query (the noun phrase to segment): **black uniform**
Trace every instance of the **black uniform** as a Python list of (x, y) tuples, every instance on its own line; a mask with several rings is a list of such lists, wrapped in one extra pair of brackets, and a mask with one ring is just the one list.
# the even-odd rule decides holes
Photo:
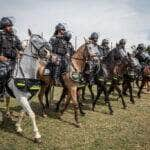
[(15, 66), (16, 60), (15, 62), (17, 55), (17, 51), (19, 51), (23, 50), (22, 45), (21, 47), (21, 43), (20, 41), (16, 35), (13, 34), (15, 33), (7, 33), (4, 31), (0, 31), (0, 56), (4, 56), (9, 59), (8, 60), (3, 62), (1, 60), (0, 63), (0, 80), (1, 84), (0, 87), (0, 91), (1, 95), (3, 93), (2, 89), (4, 89), (4, 87), (7, 81), (10, 77), (11, 76)]

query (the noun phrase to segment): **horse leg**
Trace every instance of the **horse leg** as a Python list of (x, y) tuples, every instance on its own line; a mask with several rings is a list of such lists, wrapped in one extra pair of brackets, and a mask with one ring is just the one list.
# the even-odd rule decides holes
[(122, 85), (122, 93), (123, 95), (127, 95), (127, 93), (126, 93), (128, 88), (128, 84), (126, 83), (129, 81), (125, 81), (125, 78)]
[(46, 104), (46, 108), (49, 108), (49, 101), (48, 96), (50, 91), (51, 93), (51, 87), (50, 84), (47, 88), (46, 86), (45, 92), (45, 96)]
[(68, 94), (66, 101), (66, 102), (63, 109), (59, 112), (61, 112), (61, 115), (63, 115), (67, 108), (70, 103), (70, 96)]
[(108, 93), (106, 85), (103, 85), (103, 89), (105, 97), (105, 101), (107, 105), (108, 103), (108, 106), (111, 116), (113, 113), (112, 107), (110, 102)]
[(118, 85), (116, 85), (115, 88), (116, 89), (118, 93), (120, 98), (121, 98), (123, 106), (123, 107), (125, 110), (127, 106), (125, 102), (120, 89)]
[(97, 85), (97, 95), (95, 99), (92, 104), (92, 111), (94, 111), (95, 107), (96, 104), (103, 90), (102, 89), (101, 85)]
[(38, 94), (38, 98), (40, 103), (42, 107), (42, 115), (43, 117), (47, 117), (46, 112), (46, 108), (43, 102), (43, 98), (45, 91), (46, 87), (44, 86), (45, 85), (41, 86), (41, 88)]
[(25, 113), (24, 109), (22, 109), (19, 115), (18, 122), (16, 123), (16, 127), (17, 133), (22, 133), (22, 131), (23, 131), (21, 127), (21, 123)]
[(94, 94), (92, 90), (92, 85), (89, 84), (88, 87), (91, 94), (92, 100), (93, 102), (94, 98)]
[(73, 103), (74, 109), (75, 119), (77, 128), (78, 127), (80, 127), (80, 125), (78, 117), (78, 106), (77, 93), (77, 87), (71, 87), (70, 90), (71, 98)]
[(31, 119), (32, 124), (33, 126), (34, 138), (35, 142), (40, 143), (41, 142), (40, 138), (41, 140), (41, 136), (38, 129), (37, 124), (36, 126), (35, 114), (31, 108), (30, 104), (29, 103), (27, 98), (25, 97), (20, 97), (22, 98), (17, 99), (19, 98), (16, 99), (21, 103), (22, 108), (23, 106), (24, 111), (22, 111), (19, 119), (16, 125), (18, 128), (17, 127), (18, 131), (22, 128), (19, 129), (20, 126), (21, 128), (21, 123), (24, 113), (24, 112), (28, 112), (27, 113)]
[(85, 98), (85, 94), (86, 86), (84, 86), (81, 88), (82, 92), (82, 99), (85, 100), (87, 100)]
[(135, 103), (133, 96), (133, 91), (132, 86), (130, 81), (128, 81), (128, 85), (130, 96), (130, 100), (134, 105)]
[(138, 92), (138, 98), (141, 98), (141, 93), (144, 86), (146, 82), (146, 81), (143, 77), (141, 85)]
[(67, 95), (67, 89), (65, 88), (63, 88), (63, 91), (61, 95), (60, 100), (56, 103), (56, 107), (55, 111), (58, 112), (59, 112), (60, 105), (63, 100), (64, 100), (66, 95)]
[(79, 91), (83, 89), (78, 89), (77, 92), (77, 98), (79, 106), (79, 110), (81, 115), (85, 115), (85, 111), (84, 113), (82, 109), (83, 103), (82, 105), (80, 93), (82, 93)]
[(11, 116), (9, 108), (10, 102), (10, 97), (6, 97), (6, 115), (7, 117), (11, 117), (10, 114)]

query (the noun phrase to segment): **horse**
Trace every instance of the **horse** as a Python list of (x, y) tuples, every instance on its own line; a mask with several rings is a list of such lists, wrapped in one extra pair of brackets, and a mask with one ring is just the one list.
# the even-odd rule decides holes
[(136, 60), (138, 59), (134, 57), (134, 55), (128, 53), (129, 63), (128, 67), (127, 67), (125, 72), (123, 76), (123, 80), (122, 87), (123, 90), (122, 91), (123, 95), (127, 95), (126, 91), (129, 89), (130, 99), (130, 101), (134, 104), (135, 102), (133, 96), (133, 88), (132, 83), (137, 80), (139, 73), (141, 69), (141, 66), (138, 60)]
[[(118, 51), (115, 50), (117, 49), (113, 49), (108, 53), (107, 57), (105, 57), (101, 63), (102, 69), (103, 67), (103, 73), (105, 74), (101, 74), (100, 78), (98, 79), (96, 83), (97, 87), (97, 95), (95, 99), (92, 104), (92, 110), (94, 111), (96, 103), (102, 92), (104, 92), (105, 98), (105, 103), (108, 103), (110, 106), (109, 106), (111, 109), (110, 114), (113, 114), (113, 111), (111, 106), (110, 104), (109, 95), (110, 95), (112, 91), (116, 90), (118, 92), (119, 98), (121, 98), (122, 103), (124, 110), (127, 106), (124, 100), (121, 90), (119, 86), (123, 75), (129, 63), (129, 61), (126, 55), (125, 54)], [(117, 57), (119, 56), (119, 59), (114, 57), (118, 56)]]
[[(30, 101), (29, 101), (36, 93), (39, 89), (40, 83), (37, 84), (37, 77), (38, 69), (40, 65), (39, 63), (40, 59), (44, 57), (49, 58), (49, 51), (51, 47), (48, 42), (39, 35), (35, 34), (32, 34), (31, 30), (29, 29), (28, 28), (28, 33), (30, 37), (28, 45), (25, 48), (21, 58), (17, 60), (17, 63), (15, 67), (14, 72), (12, 76), (8, 82), (6, 89), (9, 95), (10, 96), (15, 98), (19, 103), (22, 107), (22, 109), (20, 113), (19, 118), (16, 124), (16, 127), (17, 133), (22, 133), (23, 129), (21, 127), (21, 123), (25, 113), (27, 113), (31, 119), (32, 124), (33, 126), (34, 138), (34, 142), (39, 143), (41, 143), (41, 135), (38, 128), (36, 123), (35, 114), (32, 109), (30, 105)], [(8, 96), (7, 102), (8, 108), (10, 100)], [(35, 81), (35, 85), (34, 85), (30, 87), (29, 84), (30, 83), (34, 84), (33, 81)]]
[(146, 84), (147, 83), (150, 81), (150, 65), (145, 65), (147, 66), (144, 66), (142, 73), (142, 77), (141, 84), (139, 88), (138, 95), (137, 93), (139, 99), (140, 97), (141, 99), (141, 93), (143, 88)]
[[(85, 81), (83, 86), (79, 87), (78, 86), (77, 95), (78, 99), (77, 99), (78, 101), (80, 113), (81, 115), (85, 115), (85, 113), (82, 108), (83, 104), (82, 105), (81, 99), (85, 98), (84, 97), (85, 90), (86, 86), (88, 86), (92, 96), (93, 101), (94, 99), (94, 94), (92, 90), (92, 86), (94, 85), (88, 82), (90, 80), (86, 80), (88, 77), (87, 73), (85, 76), (85, 71), (89, 71), (90, 70), (85, 67), (83, 73), (84, 77), (84, 81)], [(88, 63), (88, 61), (91, 61), (91, 58), (96, 64), (95, 68), (96, 66), (94, 73), (95, 71), (94, 75), (97, 76), (98, 71), (99, 73), (100, 65), (100, 61), (99, 57), (94, 54), (95, 55), (91, 55), (91, 53), (89, 53), (89, 60), (85, 62)], [(58, 102), (56, 105), (56, 111), (60, 110), (59, 109), (60, 104), (65, 97), (66, 95), (66, 91), (67, 93), (66, 89), (64, 89), (59, 101)], [(88, 50), (92, 51), (93, 47), (93, 43), (92, 45), (90, 39), (88, 42), (86, 39), (87, 46), (87, 50)], [(107, 100), (108, 106), (110, 113), (111, 115), (112, 111), (112, 108), (110, 104), (109, 100)], [(81, 97), (81, 93), (82, 91), (82, 95)]]
[[(78, 114), (78, 99), (77, 92), (79, 84), (78, 82), (74, 81), (74, 78), (73, 80), (72, 76), (74, 73), (79, 76), (82, 76), (84, 68), (85, 68), (86, 61), (88, 60), (89, 56), (87, 47), (88, 43), (86, 41), (86, 43), (80, 46), (70, 59), (69, 65), (68, 66), (69, 68), (67, 72), (63, 74), (62, 75), (61, 77), (63, 81), (62, 88), (63, 86), (64, 91), (67, 96), (66, 102), (64, 107), (60, 112), (61, 117), (67, 108), (70, 102), (71, 99), (73, 104), (74, 110), (74, 115), (76, 124), (74, 124), (78, 127), (80, 127), (81, 124), (79, 123)], [(49, 87), (54, 86), (54, 81), (51, 76), (44, 76), (44, 74), (45, 64), (43, 63), (40, 68), (38, 72), (39, 72), (39, 78), (46, 84), (43, 84), (38, 95), (39, 101), (42, 107), (42, 111), (45, 115), (46, 111), (46, 108), (43, 101), (43, 97), (47, 89), (49, 89)], [(57, 56), (56, 54), (52, 54), (52, 59)]]
[(150, 55), (146, 52), (141, 52), (143, 53), (138, 53), (140, 54), (136, 55), (137, 58), (141, 63), (142, 68), (140, 73), (142, 74), (140, 74), (141, 78), (141, 85), (138, 84), (139, 90), (137, 94), (138, 98), (142, 97), (141, 96), (141, 94), (143, 87), (147, 84), (148, 85), (149, 80), (150, 82)]

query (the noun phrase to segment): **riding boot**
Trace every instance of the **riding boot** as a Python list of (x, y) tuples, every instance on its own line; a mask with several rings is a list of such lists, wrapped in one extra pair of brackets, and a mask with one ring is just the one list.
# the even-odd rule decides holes
[(55, 67), (55, 71), (53, 77), (55, 81), (55, 85), (61, 85), (60, 80), (60, 66), (56, 65)]

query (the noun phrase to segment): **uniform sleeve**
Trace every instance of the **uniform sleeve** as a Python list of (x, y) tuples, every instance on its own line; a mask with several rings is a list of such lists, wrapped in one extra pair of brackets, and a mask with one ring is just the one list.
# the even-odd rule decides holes
[(2, 34), (0, 30), (0, 49), (2, 45)]
[(16, 46), (17, 50), (22, 51), (23, 51), (23, 48), (21, 42), (17, 36), (15, 37), (16, 39)]
[(75, 52), (75, 50), (72, 44), (71, 45), (71, 57)]

